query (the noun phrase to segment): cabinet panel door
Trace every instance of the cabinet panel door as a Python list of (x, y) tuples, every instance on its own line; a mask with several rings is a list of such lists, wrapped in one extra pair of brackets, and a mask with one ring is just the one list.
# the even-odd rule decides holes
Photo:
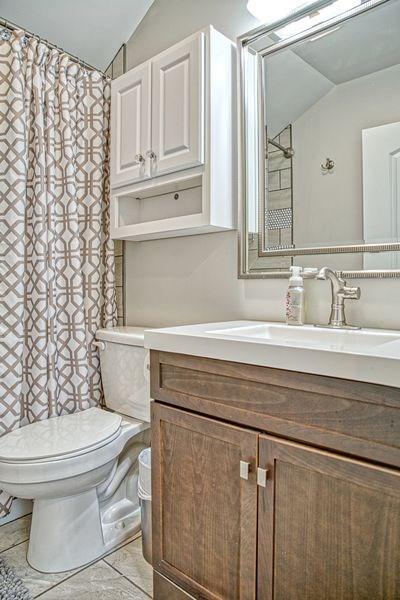
[(259, 489), (258, 599), (296, 600), (300, 598), (310, 600), (391, 600), (400, 597), (400, 473), (297, 444), (278, 440), (267, 436), (260, 436), (259, 463), (269, 470), (266, 487)]
[[(153, 502), (153, 567), (196, 598), (219, 600), (251, 600), (255, 599), (256, 575), (256, 545), (257, 489), (255, 474), (258, 435), (250, 431), (154, 403), (152, 411), (152, 468)], [(240, 477), (240, 460), (251, 464), (248, 480)]]
[(151, 124), (151, 66), (149, 62), (130, 71), (112, 82), (111, 111), (111, 185), (115, 187), (148, 178), (149, 174), (149, 161), (141, 162), (139, 158), (141, 155), (146, 161), (146, 153), (150, 146)]
[(152, 62), (153, 89), (152, 106), (152, 149), (156, 155), (152, 165), (153, 175), (176, 171), (204, 163), (204, 38), (204, 33), (194, 35), (189, 41), (179, 45), (157, 57)]

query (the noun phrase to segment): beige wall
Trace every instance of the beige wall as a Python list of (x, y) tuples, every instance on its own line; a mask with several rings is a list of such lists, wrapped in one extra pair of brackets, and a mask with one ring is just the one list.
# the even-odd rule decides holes
[[(362, 129), (399, 121), (400, 75), (400, 64), (336, 86), (293, 123), (293, 143), (296, 153), (293, 160), (294, 200), (295, 244), (299, 246), (327, 243), (333, 244), (358, 243), (363, 239)], [(328, 157), (335, 161), (335, 169), (328, 175), (322, 175), (320, 165)], [(362, 268), (362, 256), (353, 268)], [(342, 219), (338, 222), (337, 215), (342, 215)], [(313, 215), (312, 219), (303, 217)]]
[[(284, 298), (287, 282), (279, 280), (238, 280), (237, 275), (237, 231), (138, 243), (127, 242), (125, 255), (126, 265), (126, 318), (128, 324), (156, 326), (242, 318), (284, 320)], [(233, 39), (239, 34), (257, 25), (246, 9), (246, 0), (156, 0), (127, 46), (127, 68), (131, 68), (184, 37), (210, 23)], [(400, 328), (400, 280), (361, 280), (363, 296), (359, 302), (349, 303), (348, 312), (349, 320), (366, 326)], [(328, 318), (330, 294), (328, 282), (307, 282), (308, 308), (308, 320), (323, 323)]]

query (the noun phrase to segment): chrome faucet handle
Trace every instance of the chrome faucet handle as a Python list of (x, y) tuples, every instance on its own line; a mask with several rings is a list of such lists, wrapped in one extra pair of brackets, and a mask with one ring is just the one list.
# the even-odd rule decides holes
[(343, 295), (344, 299), (352, 299), (359, 300), (361, 296), (361, 291), (360, 287), (356, 286), (348, 286), (346, 282), (345, 281), (345, 285), (343, 288)]
[(361, 296), (361, 289), (357, 286), (350, 286), (334, 271), (327, 267), (320, 269), (315, 279), (325, 280), (329, 279), (331, 283), (332, 297), (331, 312), (328, 327), (339, 329), (359, 329), (359, 327), (346, 324), (345, 307), (344, 301), (347, 299), (353, 299), (358, 300)]

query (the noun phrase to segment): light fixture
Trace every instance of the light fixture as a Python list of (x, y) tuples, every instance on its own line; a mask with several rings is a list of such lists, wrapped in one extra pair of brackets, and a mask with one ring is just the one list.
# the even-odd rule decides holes
[(300, 0), (281, 0), (278, 2), (275, 0), (248, 0), (247, 5), (248, 11), (262, 23), (272, 23), (293, 12), (301, 7), (311, 3), (310, 1)]
[(325, 22), (337, 16), (345, 13), (358, 6), (362, 3), (362, 0), (336, 0), (329, 5), (314, 12), (307, 16), (292, 22), (278, 30), (274, 32), (280, 39), (287, 39), (300, 33), (320, 23)]

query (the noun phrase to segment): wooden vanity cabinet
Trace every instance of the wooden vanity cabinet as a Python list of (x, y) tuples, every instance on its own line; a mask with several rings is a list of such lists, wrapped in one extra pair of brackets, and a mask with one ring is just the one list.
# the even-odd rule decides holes
[[(255, 599), (256, 577), (257, 489), (255, 477), (258, 436), (255, 432), (158, 404), (154, 404), (152, 414), (153, 520), (156, 525), (153, 540), (153, 566), (164, 575), (179, 583), (195, 597), (211, 599), (240, 598), (250, 600)], [(242, 460), (243, 474), (248, 479), (240, 477), (240, 464)]]
[(191, 598), (213, 600), (331, 600), (395, 600), (400, 596), (400, 390), (386, 387), (227, 362), (151, 351), (151, 372), (153, 457), (153, 564), (155, 571), (155, 600)]
[(268, 467), (270, 476), (265, 487), (259, 487), (258, 536), (258, 599), (269, 600), (322, 599), (326, 600), (351, 599), (394, 599), (400, 597), (400, 473), (309, 447), (262, 435), (259, 439), (259, 462)]

